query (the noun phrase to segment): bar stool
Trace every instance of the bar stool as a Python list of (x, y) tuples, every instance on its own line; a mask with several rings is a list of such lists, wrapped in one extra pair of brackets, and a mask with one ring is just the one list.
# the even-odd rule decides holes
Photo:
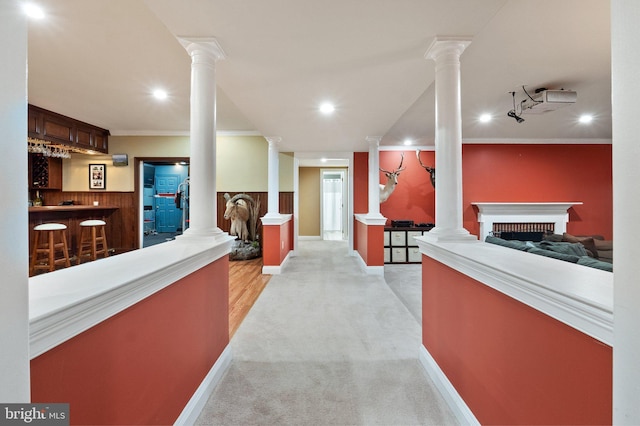
[[(34, 275), (35, 271), (40, 269), (50, 271), (54, 271), (56, 265), (62, 264), (66, 267), (71, 267), (68, 251), (66, 231), (68, 226), (58, 223), (45, 223), (34, 227), (35, 233), (33, 251), (30, 266), (30, 275)], [(56, 251), (62, 251), (62, 257), (56, 259)], [(39, 255), (45, 255), (43, 258)], [(47, 263), (39, 263), (45, 261)]]
[(98, 255), (104, 255), (105, 258), (109, 256), (108, 251), (105, 229), (106, 222), (102, 220), (87, 220), (80, 222), (80, 242), (78, 248), (77, 264), (80, 264), (83, 256), (88, 256), (92, 262), (96, 260)]

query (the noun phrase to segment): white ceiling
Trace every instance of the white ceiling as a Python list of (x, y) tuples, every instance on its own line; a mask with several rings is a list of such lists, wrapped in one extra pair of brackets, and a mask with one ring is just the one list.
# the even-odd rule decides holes
[[(434, 36), (469, 35), (474, 39), (461, 57), (463, 138), (467, 141), (524, 142), (542, 141), (589, 142), (611, 139), (609, 0), (332, 0), (318, 1), (282, 0), (36, 0), (47, 12), (47, 19), (29, 24), (29, 103), (109, 129), (115, 135), (149, 135), (184, 134), (189, 131), (190, 59), (175, 37), (180, 36), (214, 36), (227, 54), (217, 65), (218, 130), (282, 137), (281, 150), (298, 152), (301, 157), (341, 157), (344, 153), (368, 150), (366, 136), (382, 136), (382, 147), (400, 145), (406, 137), (425, 147), (434, 144), (434, 62), (423, 57)], [(527, 114), (522, 125), (505, 115), (513, 103), (509, 91), (517, 91), (518, 101), (524, 98), (523, 85), (532, 92), (539, 87), (577, 90), (578, 102), (570, 107), (540, 115)], [(329, 117), (318, 114), (318, 104), (326, 99), (336, 103), (336, 112)], [(161, 103), (149, 96), (156, 86), (169, 91), (169, 99)], [(591, 126), (577, 124), (577, 117), (584, 112), (597, 115)], [(480, 124), (476, 118), (485, 111), (495, 115), (492, 123)]]

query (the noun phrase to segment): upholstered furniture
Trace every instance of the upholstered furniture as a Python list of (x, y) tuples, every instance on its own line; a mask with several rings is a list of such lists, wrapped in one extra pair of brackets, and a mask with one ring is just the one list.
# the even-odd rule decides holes
[[(595, 239), (591, 236), (587, 237), (577, 237), (564, 233), (566, 234), (548, 236), (540, 242), (509, 240), (491, 236), (487, 236), (485, 242), (544, 256), (612, 272), (613, 268), (612, 263), (604, 259), (612, 259), (612, 249), (608, 250), (611, 246), (610, 243), (599, 239)], [(595, 241), (599, 241), (599, 244), (602, 249), (603, 259), (598, 258), (600, 253), (597, 248)]]

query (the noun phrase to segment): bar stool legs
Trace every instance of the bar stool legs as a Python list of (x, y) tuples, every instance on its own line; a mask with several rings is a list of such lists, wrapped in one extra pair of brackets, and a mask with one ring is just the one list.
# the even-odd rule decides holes
[[(70, 267), (70, 260), (68, 250), (66, 234), (67, 227), (63, 224), (55, 223), (37, 225), (34, 229), (35, 233), (33, 249), (29, 272), (30, 276), (34, 275), (36, 270), (41, 270), (54, 271), (56, 265), (62, 264), (66, 267)], [(62, 258), (56, 258), (56, 251), (62, 252)]]
[(105, 231), (106, 222), (101, 220), (86, 220), (80, 223), (81, 230), (80, 235), (80, 240), (78, 248), (77, 264), (80, 264), (83, 257), (88, 257), (92, 261), (96, 260), (99, 255), (103, 255), (105, 258), (109, 256)]

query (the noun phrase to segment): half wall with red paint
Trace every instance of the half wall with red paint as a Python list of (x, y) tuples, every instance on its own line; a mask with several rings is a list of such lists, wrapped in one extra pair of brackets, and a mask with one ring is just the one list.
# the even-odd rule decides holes
[(228, 325), (228, 255), (193, 273), (140, 302), (41, 355), (31, 361), (32, 402), (64, 402), (70, 404), (70, 424), (173, 424), (229, 342)]
[(357, 246), (356, 250), (364, 262), (368, 266), (384, 266), (384, 252), (383, 248), (384, 244), (384, 227), (381, 225), (368, 225), (359, 221), (356, 221), (356, 228)]
[(263, 225), (263, 233), (264, 237), (263, 248), (263, 265), (268, 266), (280, 266), (283, 262), (288, 254), (293, 248), (293, 218), (284, 223), (271, 225)]
[(423, 255), (422, 274), (422, 304), (423, 344), (481, 424), (610, 424), (612, 420), (612, 348), (538, 311), (428, 257)]

